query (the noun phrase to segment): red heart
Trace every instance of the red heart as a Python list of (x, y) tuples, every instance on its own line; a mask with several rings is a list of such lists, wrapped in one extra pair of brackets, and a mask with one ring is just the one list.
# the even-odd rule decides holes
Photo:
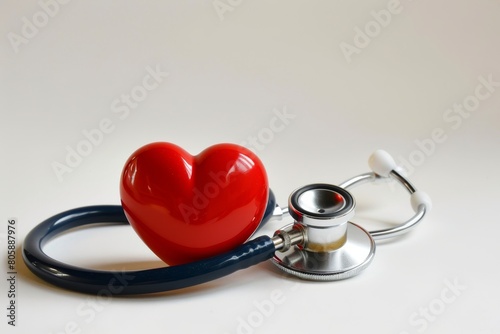
[(139, 149), (128, 159), (123, 170), (120, 185), (121, 201), (126, 215), (132, 227), (155, 254), (171, 266), (213, 256), (232, 249), (246, 241), (256, 229), (264, 214), (268, 198), (268, 183), (264, 166), (257, 156), (244, 147), (231, 144), (220, 144), (208, 148), (195, 157), (179, 147), (170, 143), (159, 142), (147, 145)]

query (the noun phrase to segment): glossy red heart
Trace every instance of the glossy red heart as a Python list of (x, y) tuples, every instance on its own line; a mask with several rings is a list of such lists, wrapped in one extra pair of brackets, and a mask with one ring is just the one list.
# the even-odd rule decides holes
[(268, 198), (268, 183), (264, 166), (257, 156), (246, 148), (232, 144), (220, 144), (208, 148), (195, 157), (179, 147), (171, 143), (160, 142), (147, 145), (137, 150), (127, 161), (123, 170), (120, 185), (121, 201), (126, 215), (132, 227), (155, 254), (171, 266), (213, 256), (232, 249), (246, 241), (256, 229), (264, 214)]

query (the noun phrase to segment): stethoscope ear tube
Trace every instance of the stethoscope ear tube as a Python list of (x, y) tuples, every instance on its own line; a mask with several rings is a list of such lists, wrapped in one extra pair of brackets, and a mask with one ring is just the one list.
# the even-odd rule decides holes
[(381, 179), (386, 179), (390, 178), (395, 180), (405, 188), (410, 194), (410, 202), (415, 213), (411, 218), (397, 226), (381, 230), (369, 231), (374, 240), (386, 239), (400, 236), (408, 232), (416, 226), (432, 208), (432, 202), (429, 196), (425, 192), (416, 189), (414, 185), (404, 176), (396, 170), (389, 171), (387, 178), (374, 172), (362, 174), (352, 178), (338, 185), (346, 190), (368, 182), (375, 182)]
[(273, 257), (275, 250), (274, 244), (270, 237), (262, 236), (254, 239), (238, 247), (230, 252), (207, 259), (177, 266), (134, 271), (104, 271), (81, 268), (62, 263), (45, 254), (42, 249), (44, 244), (51, 238), (69, 229), (85, 225), (106, 223), (117, 224), (129, 224), (121, 206), (110, 205), (108, 206), (94, 206), (78, 208), (61, 213), (46, 220), (33, 229), (27, 236), (24, 242), (23, 257), (29, 269), (40, 278), (54, 285), (71, 290), (92, 294), (105, 295), (127, 295), (163, 292), (201, 284), (230, 274), (237, 271), (267, 260)]

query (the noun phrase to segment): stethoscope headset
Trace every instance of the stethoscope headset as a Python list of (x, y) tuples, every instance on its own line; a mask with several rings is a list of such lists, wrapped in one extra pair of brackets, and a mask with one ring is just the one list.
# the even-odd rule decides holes
[[(279, 207), (271, 190), (265, 189), (267, 202), (257, 226), (261, 226), (271, 219), (290, 215), (294, 222), (275, 232), (273, 237), (259, 236), (225, 252), (190, 262), (160, 268), (130, 271), (105, 271), (77, 267), (56, 260), (45, 253), (43, 249), (47, 242), (64, 232), (78, 227), (106, 223), (111, 224), (127, 224), (135, 218), (121, 205), (103, 205), (78, 208), (63, 212), (47, 219), (35, 227), (25, 238), (23, 248), (23, 258), (29, 269), (40, 278), (61, 288), (92, 294), (106, 293), (116, 295), (126, 295), (155, 293), (189, 287), (213, 280), (270, 259), (280, 270), (305, 280), (331, 281), (349, 278), (358, 274), (370, 264), (375, 254), (376, 240), (399, 236), (407, 232), (417, 225), (431, 208), (431, 200), (424, 192), (418, 191), (407, 178), (400, 173), (393, 158), (385, 151), (377, 150), (369, 159), (370, 172), (356, 176), (338, 185), (324, 184), (310, 184), (296, 190), (290, 195), (287, 209)], [(384, 179), (392, 179), (399, 183), (409, 192), (412, 207), (415, 213), (409, 220), (395, 227), (368, 232), (360, 226), (350, 221), (354, 217), (355, 201), (347, 189), (358, 185)], [(245, 161), (249, 159), (258, 160), (251, 152), (234, 145), (230, 149), (237, 149)], [(124, 170), (130, 169), (130, 163), (136, 161), (133, 155)], [(125, 282), (119, 278), (124, 276), (131, 278)]]

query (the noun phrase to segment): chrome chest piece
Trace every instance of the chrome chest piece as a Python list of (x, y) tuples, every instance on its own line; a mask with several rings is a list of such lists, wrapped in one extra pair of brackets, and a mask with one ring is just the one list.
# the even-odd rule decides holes
[(281, 269), (289, 273), (305, 279), (318, 280), (336, 280), (348, 278), (357, 274), (368, 266), (372, 260), (375, 252), (375, 243), (369, 232), (349, 221), (354, 216), (355, 200), (349, 192), (338, 186), (326, 184), (312, 184), (293, 191), (289, 199), (289, 213), (296, 222), (282, 230), (288, 234), (294, 230), (303, 232), (303, 241), (298, 245), (290, 248), (284, 252), (276, 252), (273, 262)]

